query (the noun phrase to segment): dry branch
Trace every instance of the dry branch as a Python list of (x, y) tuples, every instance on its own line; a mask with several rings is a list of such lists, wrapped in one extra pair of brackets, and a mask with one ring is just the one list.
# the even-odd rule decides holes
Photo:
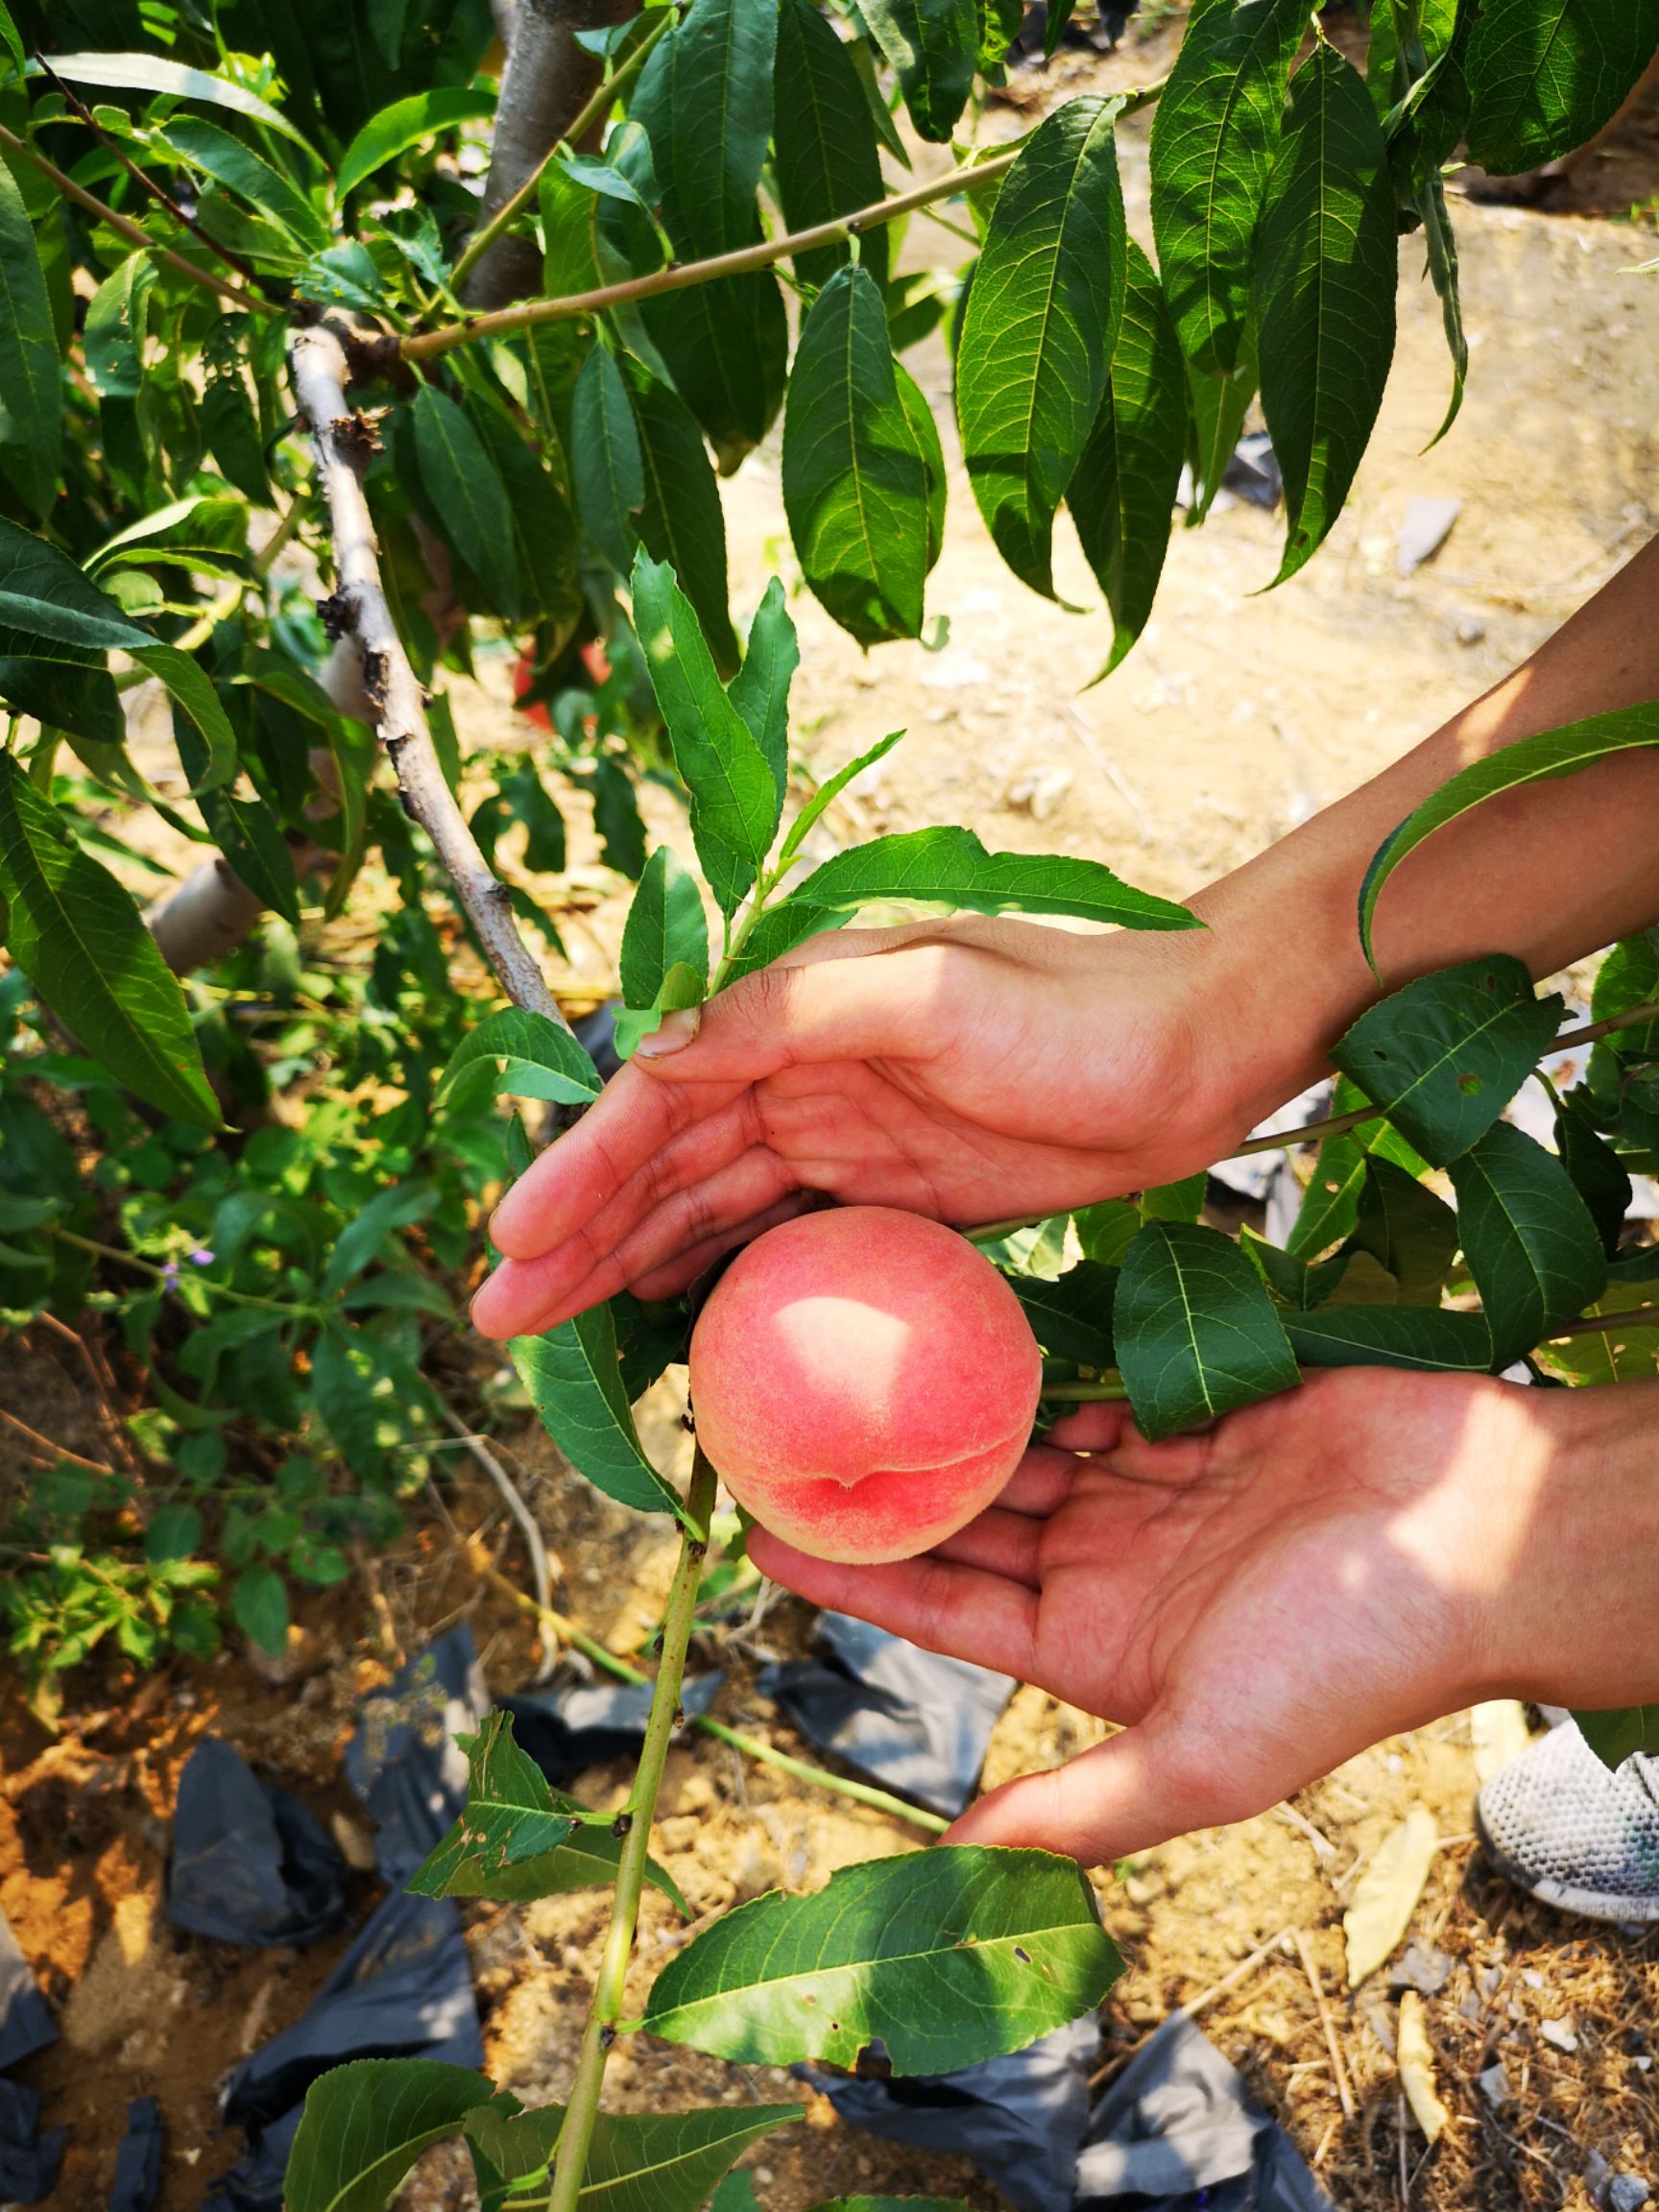
[(338, 635), (354, 637), (361, 655), (366, 691), (374, 708), (376, 733), (392, 762), (404, 809), (428, 834), (500, 987), (515, 1004), (543, 1014), (567, 1028), (539, 965), (518, 934), (506, 887), (490, 869), (442, 773), (426, 718), (423, 692), (397, 631), (380, 578), (377, 546), (361, 473), (371, 443), (366, 426), (346, 402), (349, 358), (339, 334), (325, 323), (297, 333), (289, 350), (290, 374), (299, 409), (311, 435), (329, 520), (336, 570), (336, 589), (325, 605), (325, 616)]

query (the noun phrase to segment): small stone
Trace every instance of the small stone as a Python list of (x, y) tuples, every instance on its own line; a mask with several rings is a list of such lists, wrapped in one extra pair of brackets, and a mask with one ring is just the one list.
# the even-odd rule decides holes
[(1607, 2185), (1605, 2200), (1608, 2212), (1640, 2212), (1648, 2203), (1651, 2193), (1649, 2183), (1642, 2176), (1621, 2173), (1613, 2176)]
[(1543, 2021), (1540, 2025), (1539, 2032), (1545, 2041), (1565, 2054), (1572, 2055), (1577, 2051), (1579, 2041), (1571, 2019)]
[(1478, 2085), (1490, 2104), (1495, 2106), (1507, 2103), (1511, 2095), (1507, 2075), (1502, 2061), (1498, 2061), (1484, 2070), (1478, 2078)]
[(1457, 644), (1466, 648), (1471, 648), (1482, 642), (1487, 635), (1486, 624), (1478, 618), (1470, 617), (1458, 622), (1454, 633)]
[(344, 1812), (336, 1810), (329, 1816), (329, 1828), (336, 1845), (349, 1866), (359, 1871), (373, 1872), (377, 1863), (373, 1839), (365, 1826)]

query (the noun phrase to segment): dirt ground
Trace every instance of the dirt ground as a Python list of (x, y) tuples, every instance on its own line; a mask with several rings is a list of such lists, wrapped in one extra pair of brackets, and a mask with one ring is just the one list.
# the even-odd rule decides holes
[[(1247, 856), (1403, 751), (1523, 657), (1651, 533), (1659, 425), (1659, 291), (1627, 268), (1655, 251), (1653, 232), (1604, 220), (1659, 188), (1659, 109), (1651, 106), (1562, 188), (1568, 215), (1466, 203), (1456, 208), (1474, 366), (1461, 421), (1430, 452), (1449, 384), (1438, 314), (1414, 240), (1402, 241), (1399, 356), (1372, 449), (1333, 541), (1290, 587), (1252, 598), (1275, 570), (1280, 519), (1238, 501), (1174, 541), (1154, 622), (1122, 669), (1092, 691), (1110, 631), (1024, 592), (996, 558), (955, 469), (946, 548), (928, 595), (949, 640), (862, 655), (803, 592), (792, 601), (804, 647), (794, 712), (798, 753), (818, 778), (895, 727), (906, 741), (841, 805), (842, 835), (961, 820), (996, 846), (1091, 853), (1150, 889), (1179, 896)], [(1586, 2209), (1590, 2154), (1659, 2182), (1659, 2094), (1651, 2065), (1659, 1943), (1567, 1922), (1518, 1898), (1485, 1869), (1469, 1829), (1476, 1767), (1468, 1715), (1371, 1750), (1287, 1808), (1153, 1852), (1097, 1888), (1129, 1969), (1107, 2002), (1100, 2065), (1106, 2079), (1176, 2002), (1200, 2005), (1205, 2029), (1287, 2126), (1342, 2212)], [(518, 1687), (534, 1661), (530, 1629), (485, 1568), (523, 1569), (496, 1498), (460, 1460), (431, 1514), (388, 1556), (302, 1608), (302, 1632), (279, 1680), (241, 1651), (139, 1681), (90, 1669), (72, 1685), (61, 1737), (47, 1739), (10, 1682), (0, 1684), (0, 1899), (60, 2019), (64, 2039), (21, 2070), (71, 2136), (58, 2205), (86, 2212), (106, 2202), (127, 2097), (158, 2096), (168, 2124), (163, 2212), (191, 2212), (241, 2144), (217, 2127), (217, 2089), (237, 2058), (301, 2012), (346, 1938), (293, 1953), (250, 1954), (174, 1932), (159, 1902), (177, 1773), (198, 1735), (213, 1729), (361, 1843), (338, 1760), (359, 1696), (403, 1654), (462, 1615), (471, 1619), (493, 1691)], [(693, 1738), (671, 1759), (658, 1848), (700, 1915), (778, 1883), (813, 1887), (843, 1863), (917, 1843), (912, 1830)], [(528, 2102), (560, 2096), (567, 2080), (606, 1908), (597, 1893), (469, 1914), (490, 2065)], [(1453, 2125), (1431, 2152), (1403, 2110), (1384, 1975), (1347, 1992), (1340, 1918), (1382, 1836), (1413, 1806), (1431, 1815), (1440, 1839), (1410, 1934), (1453, 1961), (1426, 2019)], [(647, 1642), (668, 1578), (667, 1539), (574, 1481), (533, 1423), (511, 1421), (498, 1440), (558, 1554), (565, 1611), (620, 1652)], [(919, 2156), (851, 2131), (814, 2099), (803, 2125), (747, 2154), (765, 2212), (793, 2212), (850, 2189), (960, 2196), (987, 2212), (1001, 2200), (962, 2160)], [(610, 2095), (635, 2108), (800, 2096), (786, 2077), (750, 2075), (637, 2038), (615, 2055)], [(36, 1337), (0, 1357), (0, 1402), (72, 1449), (99, 1453), (98, 1418), (63, 1348)], [(729, 1667), (717, 1715), (810, 1756), (752, 1686), (757, 1661), (804, 1649), (808, 1617), (789, 1599), (738, 1639), (703, 1639), (696, 1661)], [(724, 488), (740, 620), (787, 552), (775, 443)], [(1100, 1724), (1022, 1690), (994, 1738), (986, 1780), (1054, 1763), (1098, 1738)], [(1068, 56), (1046, 84), (1017, 80), (1021, 100), (1156, 75), (1167, 31), (1101, 60)], [(1414, 496), (1460, 498), (1458, 520), (1436, 558), (1402, 578), (1395, 536)], [(613, 963), (622, 902), (610, 897), (562, 926), (581, 974), (603, 977)], [(469, 742), (522, 741), (498, 664), (457, 706)], [(409, 2191), (411, 2212), (472, 2202), (455, 2158), (435, 2153)], [(654, 1894), (643, 1916), (637, 1988), (684, 1934)], [(1145, 130), (1123, 131), (1131, 222), (1145, 232)], [(1061, 593), (1094, 608), (1098, 598), (1063, 524)], [(957, 242), (919, 221), (904, 243), (909, 265), (955, 256)], [(935, 343), (911, 359), (948, 425), (946, 356)], [(463, 1406), (476, 1406), (489, 1360), (477, 1351), (448, 1380)], [(1496, 2107), (1475, 2084), (1499, 2058), (1514, 2095)], [(671, 1396), (648, 1424), (657, 1450), (678, 1448)], [(580, 1778), (598, 1802), (625, 1788), (621, 1766)], [(684, 840), (668, 800), (651, 794), (653, 832)], [(1010, 106), (992, 113), (994, 134), (1030, 119)], [(583, 883), (591, 886), (591, 841), (576, 840)]]

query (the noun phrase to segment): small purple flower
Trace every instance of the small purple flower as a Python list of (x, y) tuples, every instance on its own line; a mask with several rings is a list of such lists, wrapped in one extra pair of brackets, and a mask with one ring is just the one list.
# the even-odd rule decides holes
[(188, 1256), (192, 1263), (199, 1267), (205, 1267), (213, 1263), (216, 1256), (210, 1248), (199, 1247), (192, 1250)]
[(180, 1274), (179, 1261), (170, 1258), (164, 1264), (161, 1270), (161, 1280), (164, 1287), (168, 1290), (175, 1290), (178, 1286)]

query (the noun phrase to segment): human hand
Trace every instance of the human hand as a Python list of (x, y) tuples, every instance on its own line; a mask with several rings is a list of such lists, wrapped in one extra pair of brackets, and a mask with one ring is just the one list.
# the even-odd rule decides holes
[(1123, 1732), (1053, 1772), (1021, 1778), (986, 1795), (952, 1827), (950, 1840), (1042, 1847), (1101, 1864), (1191, 1830), (1259, 1814), (1373, 1743), (1500, 1692), (1527, 1695), (1559, 1640), (1566, 1544), (1543, 1533), (1541, 1508), (1575, 1401), (1630, 1399), (1631, 1391), (1553, 1393), (1472, 1378), (1352, 1369), (1311, 1376), (1302, 1388), (1234, 1413), (1211, 1431), (1152, 1446), (1138, 1435), (1123, 1406), (1088, 1407), (1064, 1420), (1017, 1470), (998, 1503), (930, 1554), (891, 1565), (856, 1567), (811, 1560), (757, 1527), (747, 1548), (757, 1567), (814, 1603), (853, 1613), (928, 1647), (1011, 1673), (1084, 1709), (1126, 1724)]
[(1217, 933), (1084, 935), (1026, 922), (969, 920), (825, 934), (688, 1016), (670, 1016), (584, 1118), (526, 1172), (495, 1212), (491, 1234), (506, 1261), (476, 1295), (473, 1321), (494, 1338), (547, 1329), (627, 1286), (647, 1298), (674, 1295), (721, 1254), (825, 1193), (844, 1202), (896, 1206), (962, 1225), (1057, 1211), (1172, 1180), (1227, 1154), (1258, 1114), (1226, 1036), (1229, 998), (1216, 971)]

